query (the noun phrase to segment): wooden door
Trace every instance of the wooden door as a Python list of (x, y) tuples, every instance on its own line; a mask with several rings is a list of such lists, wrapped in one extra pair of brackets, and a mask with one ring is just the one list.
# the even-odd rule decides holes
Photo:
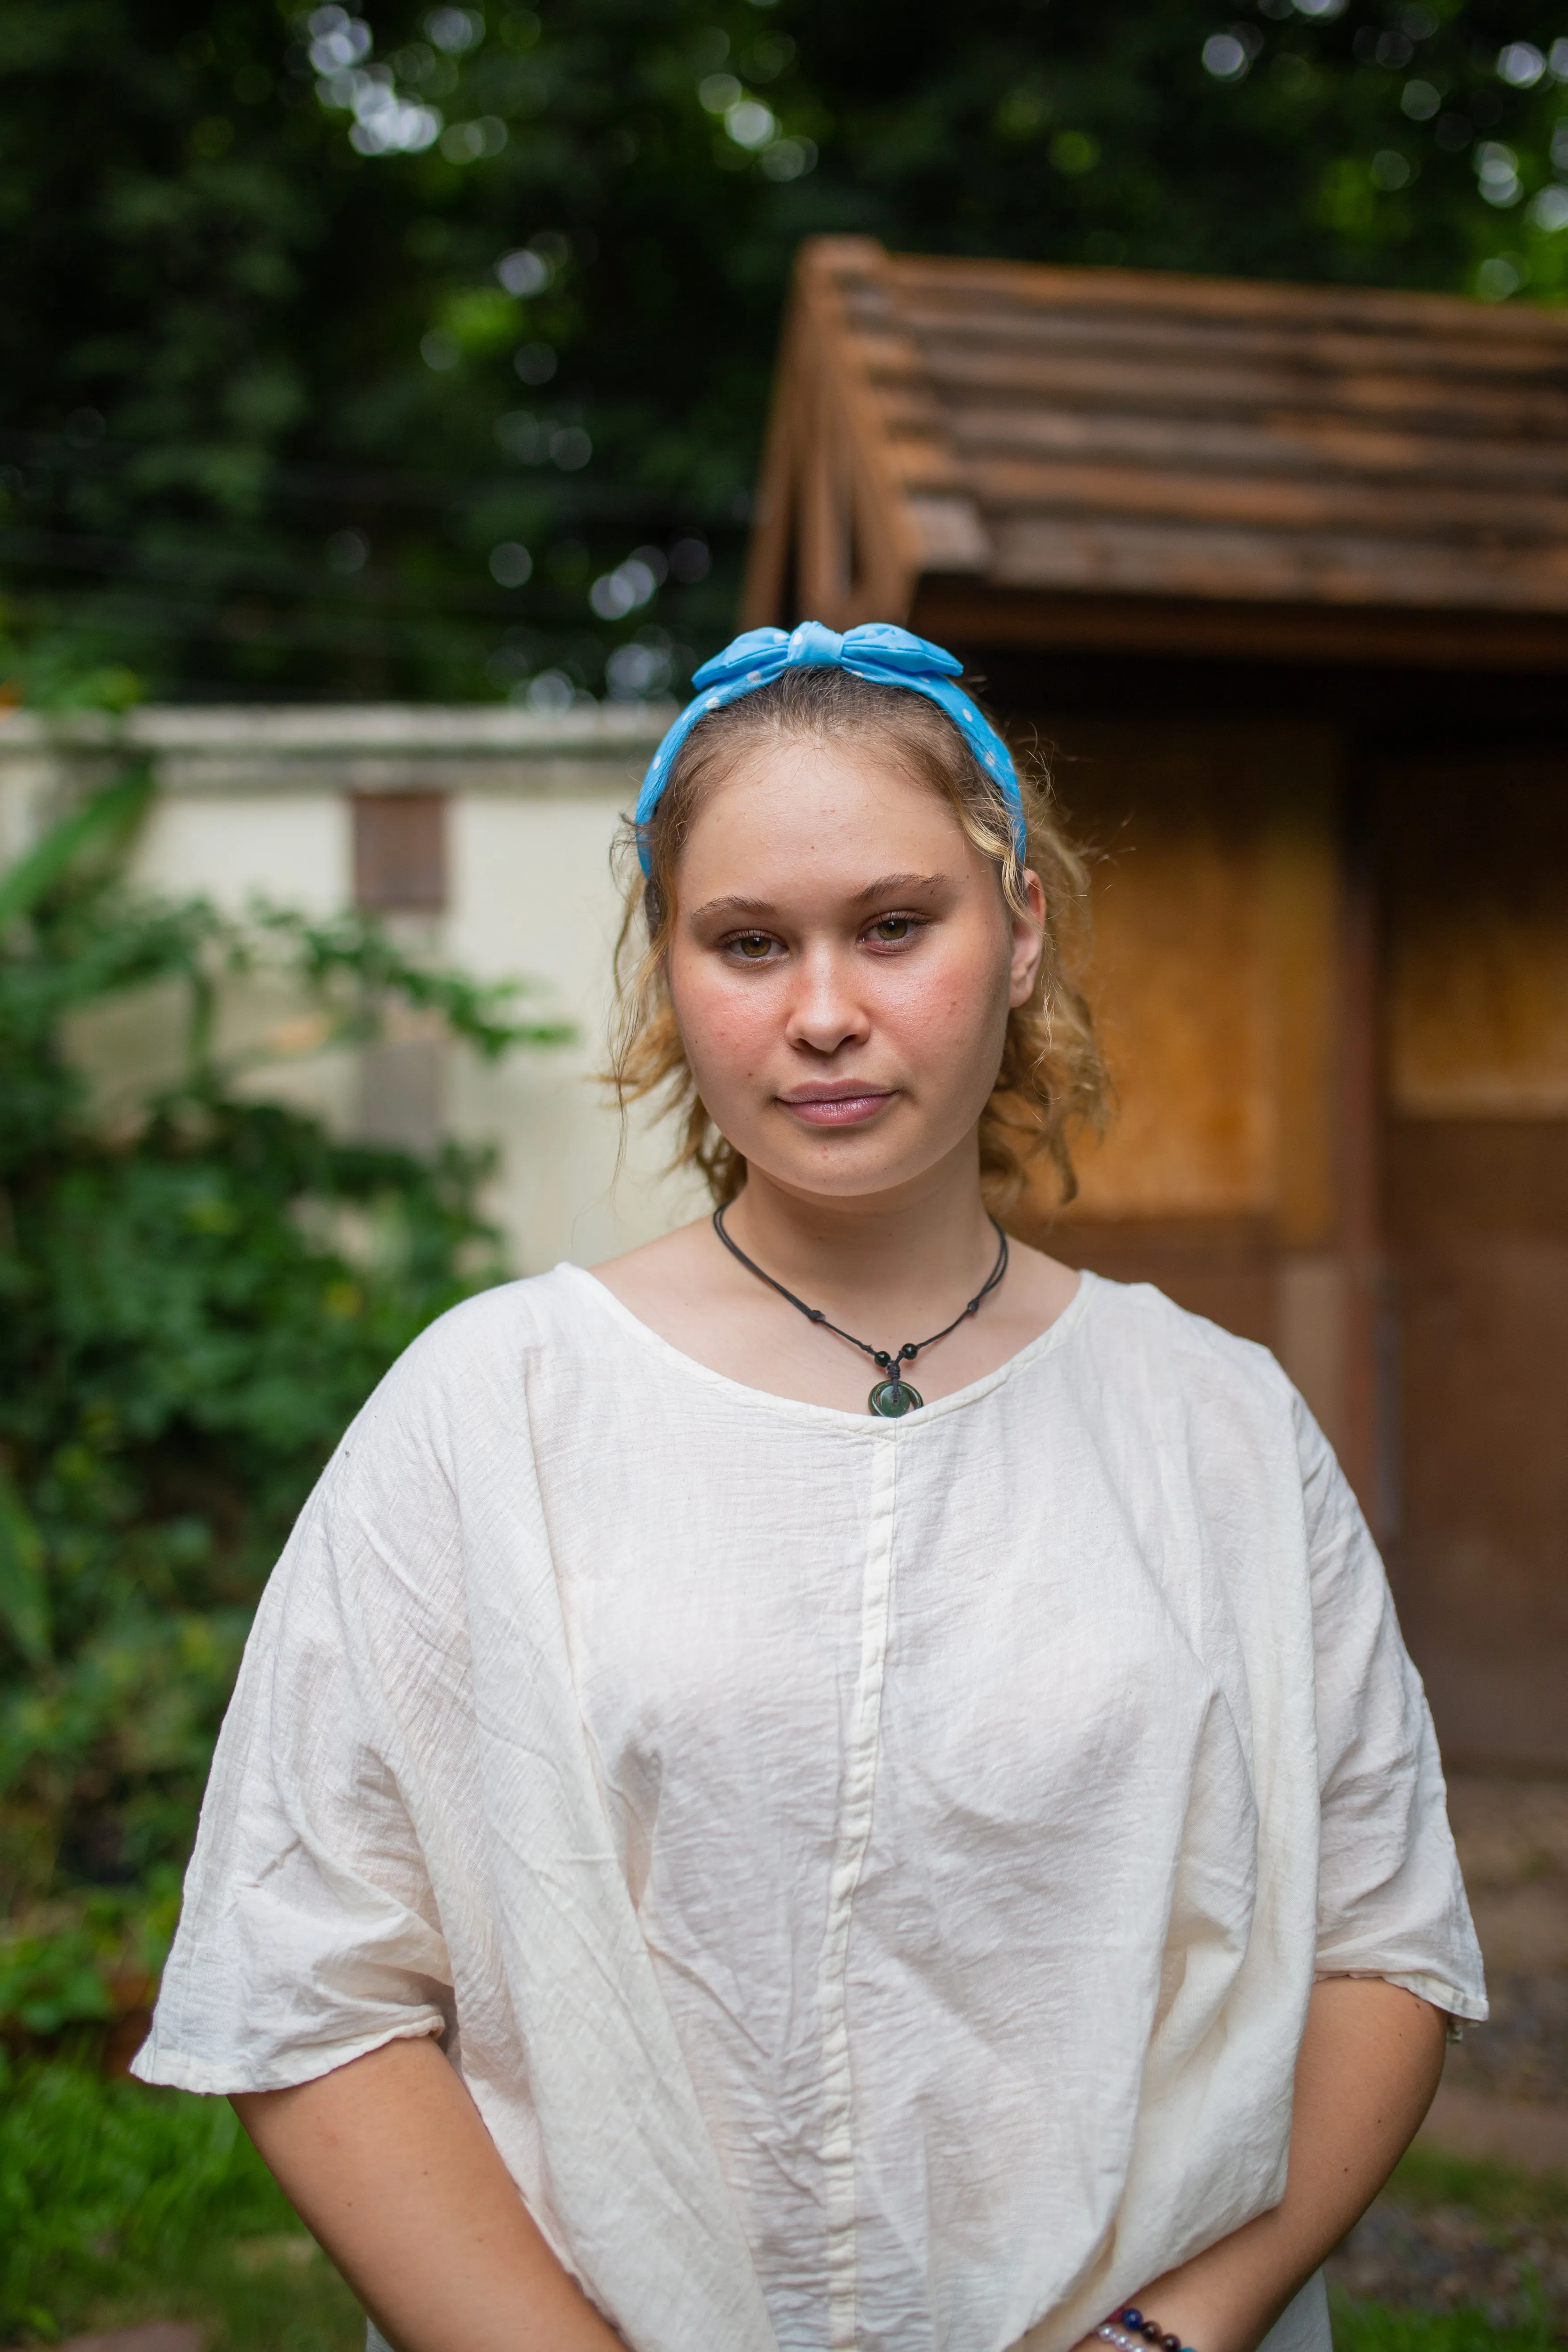
[(1119, 1096), (1106, 1140), (1083, 1151), (1081, 1198), (1058, 1215), (1043, 1187), (1020, 1206), (1018, 1228), (1064, 1257), (1121, 1278), (1153, 1280), (1180, 1302), (1277, 1349), (1335, 1444), (1388, 1555), (1405, 1627), (1451, 1759), (1564, 1767), (1568, 1759), (1568, 761), (1544, 756), (1365, 763), (1310, 727), (1124, 725), (1064, 719), (1054, 730), (1059, 796), (1073, 829), (1096, 851), (1090, 982)]
[(1394, 765), (1378, 778), (1378, 845), (1384, 888), (1386, 1108), (1383, 1217), (1391, 1308), (1386, 1391), (1395, 1480), (1389, 1548), (1403, 1618), (1449, 1757), (1563, 1766), (1568, 1759), (1568, 760), (1543, 757)]
[(1092, 851), (1094, 938), (1088, 978), (1116, 1087), (1115, 1115), (1103, 1140), (1080, 1151), (1081, 1196), (1059, 1216), (1044, 1184), (1022, 1206), (1019, 1228), (1061, 1256), (1121, 1279), (1152, 1279), (1181, 1303), (1279, 1352), (1337, 1444), (1351, 1445), (1339, 1108), (1341, 753), (1331, 732), (1304, 725), (1117, 723), (1066, 719), (1053, 729), (1057, 788), (1068, 827)]

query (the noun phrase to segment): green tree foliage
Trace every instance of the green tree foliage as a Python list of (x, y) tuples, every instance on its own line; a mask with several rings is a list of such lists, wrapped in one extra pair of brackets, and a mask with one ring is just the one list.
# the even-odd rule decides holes
[[(561, 1037), (558, 1026), (518, 1021), (511, 994), (412, 963), (357, 917), (317, 926), (263, 908), (240, 923), (201, 903), (170, 907), (132, 898), (117, 878), (115, 849), (145, 798), (146, 780), (133, 774), (81, 809), (0, 879), (0, 1899), (14, 1925), (0, 1945), (0, 2018), (36, 2034), (111, 2011), (156, 1964), (211, 1748), (255, 1600), (295, 1511), (343, 1427), (390, 1361), (435, 1314), (500, 1274), (497, 1241), (475, 1205), (487, 1159), (450, 1144), (432, 1161), (332, 1138), (320, 1123), (246, 1089), (255, 1067), (220, 1057), (215, 1011), (225, 984), (268, 975), (310, 995), (323, 1042), (369, 1036), (391, 1002), (416, 1004), (483, 1056)], [(105, 1112), (72, 1055), (73, 1024), (152, 992), (183, 1012), (184, 1066), (174, 1082)]]
[(0, 548), (22, 690), (47, 700), (86, 665), (170, 695), (500, 696), (638, 695), (682, 677), (727, 628), (783, 289), (795, 245), (815, 230), (868, 231), (907, 248), (1471, 290), (1489, 300), (1559, 296), (1568, 252), (1568, 20), (1546, 0), (984, 0), (961, 10), (912, 0), (374, 0), (316, 8), (257, 0), (0, 0)]

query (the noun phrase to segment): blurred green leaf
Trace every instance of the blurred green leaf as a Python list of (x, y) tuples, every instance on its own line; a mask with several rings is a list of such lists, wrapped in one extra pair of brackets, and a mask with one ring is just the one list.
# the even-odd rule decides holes
[(30, 1665), (42, 1665), (49, 1656), (50, 1634), (48, 1599), (44, 1571), (44, 1548), (39, 1533), (9, 1476), (0, 1467), (0, 1624)]
[(32, 909), (36, 903), (91, 851), (118, 845), (136, 827), (153, 791), (150, 764), (142, 761), (115, 783), (96, 793), (45, 834), (32, 848), (0, 875), (0, 931)]

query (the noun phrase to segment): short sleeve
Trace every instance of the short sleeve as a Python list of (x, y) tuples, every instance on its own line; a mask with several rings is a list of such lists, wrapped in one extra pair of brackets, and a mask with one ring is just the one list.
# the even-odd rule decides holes
[(1447, 1816), (1446, 1793), (1433, 1727), (1420, 1680), (1404, 1645), (1383, 1565), (1354, 1496), (1321, 1431), (1298, 1398), (1296, 1407), (1311, 1580), (1316, 1655), (1321, 1828), (1317, 1968), (1320, 1975), (1373, 1975), (1401, 1985), (1455, 2017), (1476, 2021), (1488, 2015), (1482, 1965)]
[(363, 1575), (345, 1582), (334, 1527), (334, 1491), (343, 1473), (341, 1453), (306, 1508), (264, 1594), (215, 1757), (175, 1941), (160, 1994), (152, 2033), (132, 2065), (142, 2080), (206, 2093), (272, 2090), (315, 2078), (394, 2039), (439, 2033), (449, 2025), (451, 1973), (429, 1878), (391, 1756), (394, 1742), (363, 1655)]

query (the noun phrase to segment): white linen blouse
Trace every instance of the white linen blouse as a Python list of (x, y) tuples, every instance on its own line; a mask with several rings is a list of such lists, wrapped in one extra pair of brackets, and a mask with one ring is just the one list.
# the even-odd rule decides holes
[[(1018, 2340), (1058, 2352), (1141, 2285), (1276, 2202), (1283, 2189), (1293, 2065), (1314, 1970), (1385, 1976), (1462, 2019), (1487, 2013), (1430, 1722), (1370, 1537), (1325, 1442), (1272, 1358), (1142, 1288), (1088, 1276), (1056, 1324), (994, 1373), (895, 1423), (748, 1389), (678, 1353), (584, 1272), (566, 1265), (458, 1307), (405, 1352), (343, 1438), (266, 1591), (218, 1751), (142, 2079), (216, 2093), (297, 2084), (398, 2037), (440, 2033), (547, 2239), (637, 2352), (1000, 2352)], [(1321, 2288), (1294, 2340), (1327, 2344)]]

